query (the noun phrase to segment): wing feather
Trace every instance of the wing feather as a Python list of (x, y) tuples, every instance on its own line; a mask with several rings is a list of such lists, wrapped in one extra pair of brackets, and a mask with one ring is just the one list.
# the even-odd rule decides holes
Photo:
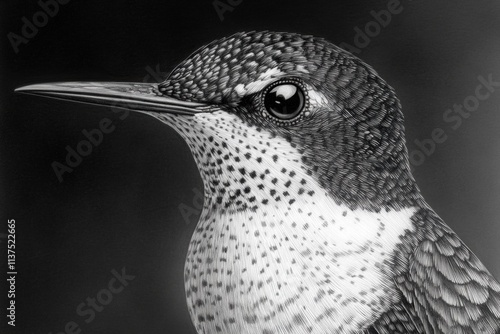
[(408, 270), (395, 280), (405, 299), (422, 323), (422, 333), (446, 334), (450, 333), (457, 334), (491, 334), (500, 333), (500, 285), (493, 277), (479, 260), (449, 227), (445, 225), (435, 213), (425, 208), (414, 217), (416, 225), (424, 231), (418, 235), (423, 237), (417, 242), (408, 262)]
[(372, 327), (373, 330), (368, 332), (369, 333), (373, 332), (381, 334), (419, 334), (424, 333), (423, 326), (414, 309), (409, 305), (407, 301), (403, 299), (401, 302), (395, 305), (387, 312), (382, 315)]

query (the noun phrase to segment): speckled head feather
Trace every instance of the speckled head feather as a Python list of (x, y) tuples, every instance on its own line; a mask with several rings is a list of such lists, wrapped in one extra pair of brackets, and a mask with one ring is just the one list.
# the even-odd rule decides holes
[[(418, 199), (418, 191), (409, 169), (404, 137), (403, 117), (399, 102), (393, 89), (382, 80), (373, 69), (349, 53), (320, 38), (290, 33), (251, 32), (237, 34), (213, 42), (201, 48), (181, 63), (159, 87), (160, 92), (179, 99), (202, 102), (231, 107), (232, 112), (247, 123), (267, 130), (283, 138), (300, 151), (302, 162), (308, 173), (313, 173), (322, 187), (329, 190), (336, 199), (353, 207), (359, 206), (379, 210), (385, 206), (392, 207), (413, 205)], [(304, 117), (295, 123), (278, 124), (267, 116), (260, 103), (263, 87), (280, 78), (294, 78), (305, 85), (313, 102)]]

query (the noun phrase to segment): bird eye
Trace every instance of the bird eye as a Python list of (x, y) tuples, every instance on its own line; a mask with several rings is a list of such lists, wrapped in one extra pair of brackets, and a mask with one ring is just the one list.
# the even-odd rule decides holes
[(305, 104), (305, 96), (304, 92), (300, 86), (294, 83), (287, 82), (285, 83), (281, 83), (271, 86), (266, 90), (264, 98), (264, 105), (268, 113), (279, 119), (286, 120), (290, 120), (299, 115), (304, 108)]

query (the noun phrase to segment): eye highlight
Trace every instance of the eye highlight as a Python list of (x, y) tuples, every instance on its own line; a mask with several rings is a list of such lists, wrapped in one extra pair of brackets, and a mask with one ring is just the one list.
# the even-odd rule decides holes
[(303, 109), (305, 104), (305, 98), (301, 88), (294, 84), (288, 83), (276, 85), (267, 91), (264, 97), (264, 105), (267, 111), (274, 116), (281, 119), (287, 120), (295, 118)]
[(278, 121), (283, 121), (287, 123), (291, 122), (299, 118), (303, 111), (307, 109), (308, 101), (306, 91), (303, 85), (298, 80), (290, 79), (283, 80), (280, 80), (271, 84), (263, 91), (262, 100), (263, 109), (267, 117), (271, 116)]

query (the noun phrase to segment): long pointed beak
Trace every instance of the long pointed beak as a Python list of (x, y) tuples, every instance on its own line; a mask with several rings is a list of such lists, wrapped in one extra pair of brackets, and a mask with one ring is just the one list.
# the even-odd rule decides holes
[(162, 95), (157, 89), (157, 84), (143, 83), (84, 82), (65, 82), (61, 83), (48, 83), (31, 85), (17, 88), (15, 92), (75, 102), (105, 106), (143, 112), (167, 113), (185, 115), (193, 115), (200, 112), (207, 112), (210, 107), (209, 105), (200, 103), (183, 101)]

